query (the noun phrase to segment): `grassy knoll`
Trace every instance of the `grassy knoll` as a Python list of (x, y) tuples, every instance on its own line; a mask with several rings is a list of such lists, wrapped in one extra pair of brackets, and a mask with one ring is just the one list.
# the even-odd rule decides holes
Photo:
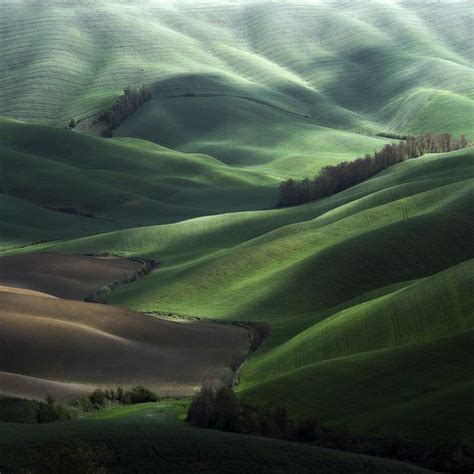
[[(472, 236), (473, 148), (450, 153), (426, 156), (396, 165), (365, 182), (318, 202), (292, 208), (211, 216), (168, 225), (125, 230), (63, 243), (36, 246), (31, 249), (91, 252), (110, 251), (122, 255), (144, 254), (161, 257), (165, 266), (136, 282), (111, 293), (110, 302), (138, 309), (231, 320), (267, 320), (272, 326), (272, 335), (244, 367), (239, 391), (244, 400), (256, 404), (272, 401), (284, 402), (296, 417), (312, 412), (328, 424), (370, 434), (385, 432), (415, 439), (448, 440), (456, 429), (457, 437), (472, 444), (472, 423), (461, 412), (451, 413), (463, 405), (473, 374), (466, 361), (472, 356), (472, 344), (467, 344), (473, 325), (472, 302)], [(436, 431), (420, 421), (437, 418)], [(448, 388), (454, 400), (446, 407)]]
[(108, 467), (113, 472), (154, 472), (158, 469), (167, 472), (241, 472), (245, 470), (252, 472), (311, 472), (332, 473), (359, 472), (416, 474), (429, 471), (405, 464), (376, 458), (275, 440), (193, 428), (185, 425), (179, 418), (183, 416), (186, 407), (183, 403), (166, 401), (126, 407), (114, 407), (82, 419), (44, 425), (29, 425), (27, 431), (22, 424), (0, 424), (0, 466), (3, 472), (15, 472), (14, 469), (31, 468), (44, 460), (45, 446), (59, 438), (65, 443), (74, 443), (77, 439), (108, 452)]

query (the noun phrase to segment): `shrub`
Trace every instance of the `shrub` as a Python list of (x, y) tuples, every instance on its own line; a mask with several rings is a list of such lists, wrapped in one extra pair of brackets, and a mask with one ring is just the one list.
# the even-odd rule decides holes
[(215, 396), (214, 425), (216, 429), (233, 432), (238, 432), (240, 427), (240, 423), (239, 419), (241, 410), (239, 401), (233, 391), (228, 386), (221, 386), (216, 392)]
[(60, 404), (57, 404), (52, 396), (48, 395), (46, 398), (46, 403), (37, 402), (36, 413), (36, 421), (39, 423), (47, 423), (65, 420), (71, 418), (71, 414), (67, 408)]
[(154, 402), (158, 400), (158, 398), (156, 394), (148, 389), (142, 386), (136, 386), (130, 390), (125, 392), (122, 397), (122, 402), (126, 404), (134, 404), (150, 402)]
[(204, 384), (201, 388), (194, 396), (190, 405), (187, 415), (187, 420), (194, 425), (204, 428), (208, 428), (213, 427), (215, 407), (215, 387), (210, 384)]
[(106, 400), (106, 395), (104, 391), (100, 389), (96, 389), (92, 394), (90, 397), (90, 400), (93, 405), (100, 406), (104, 405), (104, 404)]
[(69, 124), (68, 128), (72, 129), (76, 127), (77, 126), (77, 122), (75, 118), (72, 118)]

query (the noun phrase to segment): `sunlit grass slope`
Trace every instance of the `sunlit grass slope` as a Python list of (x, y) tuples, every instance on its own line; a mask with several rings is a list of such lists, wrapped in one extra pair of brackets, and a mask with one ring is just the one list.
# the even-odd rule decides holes
[(220, 431), (191, 428), (178, 418), (184, 415), (185, 407), (182, 402), (162, 402), (110, 408), (83, 419), (43, 425), (29, 425), (27, 431), (22, 424), (1, 424), (0, 429), (0, 467), (5, 473), (33, 467), (43, 444), (58, 438), (70, 442), (79, 439), (93, 446), (105, 447), (109, 452), (108, 464), (112, 472), (197, 472), (245, 472), (278, 473), (287, 472), (333, 474), (353, 473), (394, 474), (419, 474), (433, 472), (411, 465), (383, 459), (266, 438), (233, 434)]
[(161, 144), (193, 152), (204, 152), (230, 163), (252, 163), (281, 175), (291, 161), (293, 170), (316, 172), (317, 167), (310, 167), (306, 153), (315, 153), (324, 162), (347, 158), (347, 154), (373, 150), (376, 141), (362, 143), (363, 139), (347, 134), (330, 133), (330, 128), (365, 134), (386, 131), (408, 133), (432, 131), (473, 134), (474, 102), (473, 98), (472, 7), (469, 1), (443, 2), (384, 1), (320, 2), (305, 0), (268, 1), (203, 1), (107, 0), (91, 5), (88, 0), (66, 3), (55, 0), (1, 1), (0, 67), (3, 72), (0, 87), (0, 115), (55, 124), (66, 124), (72, 118), (90, 116), (109, 104), (127, 86), (150, 86), (156, 99), (132, 116), (117, 134), (150, 138)]
[(301, 178), (314, 175), (324, 166), (344, 160), (350, 160), (383, 147), (388, 140), (322, 126), (312, 119), (272, 106), (268, 103), (255, 102), (252, 98), (232, 94), (226, 95), (183, 97), (167, 99), (154, 98), (126, 120), (124, 124), (115, 132), (115, 136), (129, 136), (142, 138), (181, 151), (206, 153), (231, 166), (243, 167), (283, 179), (290, 177)]
[[(111, 252), (125, 255), (146, 254), (161, 258), (165, 265), (152, 274), (111, 294), (110, 302), (138, 309), (229, 320), (266, 320), (272, 325), (272, 334), (263, 347), (244, 365), (239, 391), (243, 399), (254, 404), (275, 401), (286, 403), (294, 415), (316, 414), (327, 424), (375, 434), (388, 433), (418, 440), (450, 440), (454, 434), (469, 443), (473, 443), (472, 416), (456, 407), (465, 405), (474, 377), (472, 335), (474, 324), (473, 257), (474, 152), (473, 148), (445, 154), (429, 155), (393, 166), (370, 180), (331, 197), (293, 208), (210, 216), (162, 226), (125, 230), (63, 243), (38, 246), (33, 248), (83, 252)], [(434, 426), (422, 421), (437, 418)]]
[(187, 154), (135, 139), (106, 140), (52, 127), (27, 124), (0, 117), (0, 226), (1, 230), (0, 247), (16, 246), (41, 240), (49, 240), (102, 232), (108, 230), (145, 224), (176, 221), (196, 216), (247, 209), (257, 209), (274, 205), (278, 181), (260, 173), (230, 167), (207, 155)]

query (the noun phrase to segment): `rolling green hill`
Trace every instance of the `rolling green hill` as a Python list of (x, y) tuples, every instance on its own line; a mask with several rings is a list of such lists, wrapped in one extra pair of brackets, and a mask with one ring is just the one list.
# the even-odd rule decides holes
[[(4, 423), (0, 425), (0, 466), (3, 472), (17, 472), (21, 468), (25, 469), (38, 468), (38, 461), (45, 463), (45, 445), (60, 437), (61, 441), (71, 445), (78, 440), (106, 450), (109, 454), (106, 461), (111, 472), (192, 472), (220, 472), (305, 473), (316, 472), (324, 474), (352, 473), (397, 474), (418, 474), (434, 472), (411, 465), (373, 457), (252, 436), (248, 436), (191, 428), (177, 418), (183, 415), (183, 403), (164, 402), (112, 408), (83, 419), (45, 425), (28, 425), (28, 430), (24, 430), (25, 424)], [(58, 444), (49, 444), (49, 450), (58, 449)]]
[(55, 0), (20, 2), (2, 1), (0, 65), (5, 72), (0, 89), (0, 115), (55, 124), (67, 124), (71, 118), (89, 117), (112, 102), (126, 86), (147, 85), (156, 98), (136, 113), (117, 131), (118, 135), (146, 138), (181, 151), (206, 153), (226, 163), (252, 166), (280, 177), (314, 172), (322, 165), (379, 148), (377, 141), (352, 134), (438, 132), (466, 133), (472, 139), (474, 110), (472, 36), (472, 9), (469, 1), (444, 2), (380, 1), (367, 2), (255, 1), (188, 1), (175, 2), (107, 0), (93, 5), (87, 0), (67, 4)]
[[(244, 400), (253, 403), (284, 402), (295, 417), (316, 413), (324, 423), (365, 433), (398, 435), (418, 441), (447, 441), (454, 436), (470, 444), (474, 441), (472, 412), (462, 410), (470, 393), (474, 371), (466, 361), (472, 358), (473, 300), (473, 204), (474, 149), (421, 157), (395, 165), (366, 182), (325, 199), (293, 208), (226, 214), (193, 219), (179, 223), (119, 231), (58, 244), (44, 244), (30, 249), (145, 255), (161, 258), (165, 265), (150, 275), (111, 294), (110, 302), (144, 311), (157, 311), (209, 318), (244, 321), (265, 319), (272, 325), (272, 334), (263, 347), (244, 365), (239, 392)], [(437, 418), (433, 425), (425, 421)]]
[(32, 125), (0, 117), (0, 226), (1, 230), (0, 249), (46, 240), (98, 233), (119, 228), (164, 222), (172, 222), (196, 216), (273, 206), (277, 198), (277, 180), (258, 172), (230, 167), (207, 155), (188, 154), (136, 139), (123, 139), (107, 140), (52, 127)]

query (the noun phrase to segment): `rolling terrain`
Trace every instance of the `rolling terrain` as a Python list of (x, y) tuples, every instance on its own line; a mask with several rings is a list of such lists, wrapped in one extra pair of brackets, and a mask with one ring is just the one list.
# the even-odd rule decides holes
[[(95, 388), (145, 386), (166, 397), (190, 397), (205, 380), (217, 379), (249, 350), (249, 323), (268, 322), (271, 333), (239, 370), (235, 391), (241, 402), (253, 407), (285, 405), (292, 420), (318, 419), (324, 427), (369, 438), (401, 439), (431, 448), (456, 443), (474, 448), (474, 167), (474, 73), (472, 0), (430, 2), (407, 0), (337, 1), (295, 0), (103, 0), (0, 0), (0, 394), (43, 400), (48, 393), (65, 402), (90, 394)], [(152, 472), (157, 468), (179, 472), (343, 472), (404, 473), (429, 472), (410, 465), (300, 444), (194, 428), (182, 422), (187, 403), (174, 400), (139, 406), (117, 406), (80, 419), (46, 425), (0, 424), (0, 471), (32, 468), (44, 442), (61, 438), (104, 446), (113, 452), (113, 472)], [(313, 178), (323, 167), (370, 154), (404, 134), (464, 133), (471, 145), (466, 149), (405, 160), (348, 189), (303, 205), (277, 208), (278, 186), (283, 180)], [(153, 96), (104, 139), (91, 124), (126, 88), (146, 86)], [(125, 282), (105, 294), (106, 305), (82, 301), (102, 287), (117, 281)], [(147, 258), (161, 265), (139, 280), (128, 277), (142, 269)], [(80, 123), (73, 129), (66, 127), (74, 117)]]
[(1, 280), (8, 279), (5, 285), (16, 285), (22, 287), (0, 286), (0, 394), (43, 399), (49, 394), (60, 400), (70, 400), (91, 392), (97, 387), (126, 387), (145, 385), (161, 395), (189, 396), (205, 381), (218, 378), (234, 359), (248, 349), (248, 331), (239, 326), (187, 321), (169, 320), (109, 306), (79, 301), (105, 282), (110, 282), (140, 267), (138, 263), (125, 260), (72, 256), (57, 254), (35, 254), (0, 258)]
[(277, 198), (278, 179), (248, 170), (232, 168), (209, 156), (177, 152), (142, 140), (130, 139), (107, 140), (55, 128), (28, 124), (0, 118), (0, 249), (30, 244), (34, 242), (100, 233), (119, 228), (170, 222), (203, 215), (273, 206)]
[(310, 473), (316, 471), (323, 474), (367, 473), (382, 474), (426, 474), (435, 472), (408, 464), (330, 449), (321, 448), (259, 437), (192, 428), (178, 420), (184, 415), (184, 403), (164, 401), (160, 402), (112, 408), (82, 419), (44, 425), (29, 425), (27, 431), (22, 424), (5, 423), (0, 425), (0, 467), (6, 472), (19, 468), (34, 469), (45, 450), (45, 446), (51, 450), (58, 449), (55, 443), (59, 435), (62, 442), (74, 444), (81, 440), (93, 445), (105, 448), (109, 453), (110, 472), (136, 472), (151, 473), (157, 471), (186, 473), (197, 472), (243, 472), (282, 473), (287, 472)]
[[(389, 434), (417, 440), (449, 440), (456, 426), (456, 438), (473, 444), (472, 412), (460, 410), (472, 389), (472, 331), (474, 319), (472, 293), (473, 226), (473, 148), (455, 152), (426, 156), (393, 166), (364, 183), (314, 203), (291, 208), (228, 214), (193, 219), (179, 223), (126, 230), (62, 243), (37, 245), (31, 250), (76, 252), (159, 256), (165, 265), (145, 278), (110, 293), (109, 302), (143, 311), (154, 311), (234, 321), (263, 320), (270, 322), (273, 333), (261, 349), (244, 365), (238, 394), (251, 404), (284, 402), (295, 417), (316, 413), (327, 424), (369, 434)], [(436, 424), (419, 422), (436, 418)]]
[[(161, 97), (190, 93), (234, 94), (266, 102), (297, 114), (313, 116), (320, 124), (330, 126), (344, 124), (349, 128), (380, 121), (398, 130), (420, 127), (428, 117), (440, 131), (445, 131), (445, 125), (429, 112), (444, 103), (446, 117), (457, 116), (457, 128), (467, 127), (465, 113), (472, 113), (472, 46), (470, 42), (470, 22), (472, 11), (468, 1), (450, 3), (400, 2), (332, 2), (327, 4), (306, 1), (256, 2), (179, 1), (175, 3), (107, 1), (91, 9), (88, 0), (66, 5), (57, 1), (16, 2), (2, 0), (3, 11), (1, 61), (8, 69), (1, 91), (2, 97), (0, 114), (60, 124), (74, 115), (79, 118), (98, 110), (125, 86), (140, 83), (155, 86)], [(400, 103), (411, 103), (419, 110), (409, 112)], [(396, 116), (394, 109), (405, 112)]]
[(231, 166), (245, 166), (280, 178), (312, 175), (322, 166), (380, 148), (380, 141), (366, 136), (381, 132), (420, 133), (428, 131), (472, 135), (472, 120), (474, 115), (472, 30), (472, 9), (469, 1), (443, 2), (384, 1), (356, 2), (266, 1), (262, 2), (180, 1), (175, 2), (107, 0), (92, 8), (89, 0), (65, 4), (56, 0), (25, 2), (2, 0), (0, 63), (5, 71), (0, 89), (0, 116), (65, 126), (71, 118), (90, 117), (111, 103), (126, 86), (148, 86), (155, 98), (131, 116), (115, 134), (121, 136), (144, 138), (175, 150), (209, 155)]

